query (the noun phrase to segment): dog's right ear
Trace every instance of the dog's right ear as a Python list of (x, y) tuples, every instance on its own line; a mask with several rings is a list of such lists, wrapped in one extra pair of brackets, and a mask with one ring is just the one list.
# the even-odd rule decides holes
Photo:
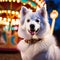
[(25, 16), (28, 11), (28, 9), (24, 6), (22, 6), (20, 13), (22, 17)]
[(28, 9), (24, 6), (23, 5), (20, 11), (20, 16), (21, 14), (20, 20), (20, 24), (23, 25), (25, 18), (26, 14), (28, 13)]

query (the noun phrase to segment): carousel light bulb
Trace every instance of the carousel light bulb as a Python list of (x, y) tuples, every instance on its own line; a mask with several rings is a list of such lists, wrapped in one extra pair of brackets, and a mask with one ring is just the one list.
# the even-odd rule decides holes
[(2, 17), (0, 17), (0, 23), (2, 21)]
[(31, 4), (29, 1), (28, 4)]
[(20, 14), (18, 14), (18, 18), (20, 18)]
[(20, 13), (16, 11), (17, 16), (18, 14)]
[(15, 14), (15, 11), (12, 11), (12, 14)]
[(6, 18), (3, 19), (5, 23), (6, 19)]
[(12, 19), (11, 25), (15, 25), (15, 19)]
[(19, 1), (21, 0), (17, 0), (17, 3), (21, 2)]
[(10, 22), (10, 20), (12, 19), (8, 18), (8, 22)]
[(2, 17), (0, 17), (0, 20), (2, 20)]
[(5, 0), (2, 1), (4, 2)]
[(7, 2), (9, 0), (4, 0)]
[(4, 13), (6, 13), (6, 10), (4, 10)]
[(2, 21), (1, 19), (0, 22)]
[(13, 0), (14, 3), (16, 0)]
[(1, 0), (0, 0), (1, 3), (3, 1)]
[(2, 10), (2, 13), (4, 13), (4, 10)]
[(37, 10), (39, 10), (40, 9), (37, 5)]
[(9, 22), (6, 22), (6, 25), (9, 25)]
[(8, 13), (10, 13), (10, 10), (8, 10)]
[(12, 2), (12, 0), (9, 0), (9, 2)]
[(41, 2), (39, 0), (38, 4), (41, 5)]
[(18, 26), (19, 22), (19, 19), (16, 19), (16, 23)]
[(38, 3), (40, 1), (38, 0), (33, 0), (33, 1)]
[(12, 22), (15, 22), (15, 19), (12, 19)]

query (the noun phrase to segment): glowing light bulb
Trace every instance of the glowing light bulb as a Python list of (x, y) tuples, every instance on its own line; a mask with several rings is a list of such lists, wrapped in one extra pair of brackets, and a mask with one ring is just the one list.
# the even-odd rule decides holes
[(10, 13), (10, 10), (8, 10), (8, 13)]
[(7, 2), (9, 0), (4, 0)]
[(20, 24), (19, 23), (19, 19), (16, 19), (16, 25)]
[(0, 17), (0, 20), (2, 20), (2, 17)]
[(5, 23), (6, 19), (6, 18), (3, 19)]
[(13, 0), (14, 3), (16, 0)]
[(4, 10), (4, 14), (5, 13), (8, 11)]
[(15, 19), (12, 19), (11, 25), (15, 25)]
[(10, 3), (12, 0), (9, 0)]
[(14, 10), (13, 12), (12, 10), (12, 14), (15, 14)]
[(19, 13), (18, 16), (19, 19), (21, 17)]
[(2, 10), (2, 13), (4, 13), (4, 10)]
[(17, 3), (21, 2), (19, 1), (21, 0), (17, 0)]
[(1, 3), (3, 1), (1, 0), (0, 0)]
[(16, 11), (17, 16), (18, 14), (20, 13)]
[(10, 18), (8, 18), (8, 22), (10, 22)]
[(2, 1), (4, 2), (5, 0)]

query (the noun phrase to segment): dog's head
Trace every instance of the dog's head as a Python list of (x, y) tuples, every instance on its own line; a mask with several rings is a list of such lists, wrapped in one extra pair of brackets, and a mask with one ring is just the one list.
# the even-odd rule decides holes
[(21, 12), (20, 25), (18, 31), (18, 35), (23, 38), (29, 39), (33, 37), (32, 36), (36, 35), (37, 36), (40, 38), (45, 34), (48, 32), (49, 28), (48, 19), (47, 14), (46, 7), (43, 7), (36, 11), (37, 12), (33, 12), (29, 9), (27, 9), (27, 8), (23, 6), (21, 9), (20, 14)]

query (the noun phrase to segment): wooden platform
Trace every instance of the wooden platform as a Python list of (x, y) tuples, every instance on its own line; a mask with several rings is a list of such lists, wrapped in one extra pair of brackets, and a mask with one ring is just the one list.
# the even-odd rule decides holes
[(1, 49), (0, 50), (0, 60), (22, 60), (21, 57), (20, 53), (18, 53), (20, 52), (14, 49), (3, 49), (5, 50)]
[(6, 53), (2, 54), (1, 52), (0, 56), (0, 60), (21, 60), (21, 57), (19, 53), (15, 53), (14, 55), (14, 53), (8, 54), (10, 53)]

